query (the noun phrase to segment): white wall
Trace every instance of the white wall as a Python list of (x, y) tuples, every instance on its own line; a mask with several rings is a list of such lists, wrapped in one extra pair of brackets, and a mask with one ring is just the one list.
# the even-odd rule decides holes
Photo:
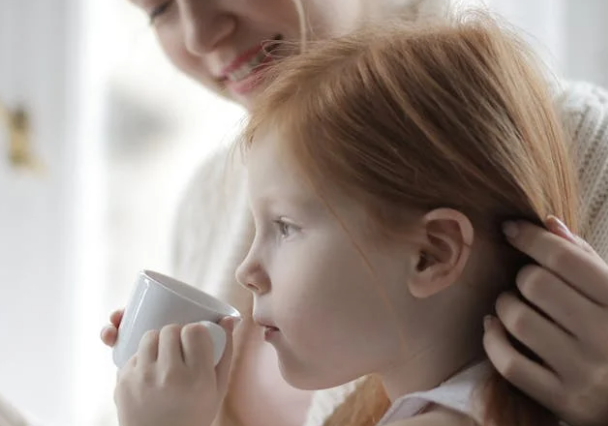
[[(122, 306), (137, 269), (155, 266), (166, 249), (153, 233), (167, 226), (184, 177), (233, 128), (240, 110), (207, 93), (172, 68), (162, 56), (142, 14), (124, 0), (1, 0), (0, 17), (0, 99), (10, 104), (22, 98), (31, 106), (36, 132), (34, 146), (49, 169), (43, 176), (18, 173), (2, 161), (7, 141), (0, 128), (0, 394), (21, 409), (33, 414), (45, 426), (71, 426), (111, 424), (115, 421), (112, 393), (115, 374), (109, 350), (102, 345), (97, 335), (111, 308)], [(104, 127), (108, 96), (119, 83), (140, 94), (144, 104), (167, 106), (161, 112), (175, 115), (178, 131), (165, 135), (160, 150), (147, 156), (109, 158), (106, 148), (116, 142), (107, 140), (110, 130)], [(119, 8), (131, 11), (137, 22), (123, 22)], [(171, 201), (151, 212), (149, 208), (160, 197)], [(113, 210), (123, 214), (118, 220), (109, 216)], [(111, 244), (111, 256), (106, 256), (105, 246)]]
[(77, 179), (74, 163), (74, 141), (71, 137), (73, 121), (68, 109), (72, 100), (68, 85), (75, 77), (71, 62), (78, 59), (73, 50), (73, 16), (65, 12), (77, 13), (79, 2), (68, 0), (2, 0), (0, 15), (0, 100), (8, 105), (24, 104), (32, 117), (34, 130), (33, 147), (48, 169), (42, 174), (23, 173), (11, 167), (6, 160), (8, 143), (6, 129), (0, 129), (0, 393), (16, 405), (43, 420), (45, 425), (71, 425), (71, 381), (74, 361), (72, 315), (73, 309), (72, 296), (77, 248), (74, 222), (76, 202), (74, 185)]
[(570, 80), (585, 80), (608, 88), (608, 27), (606, 23), (608, 16), (608, 1), (604, 0), (485, 0), (497, 11), (530, 35), (529, 40), (539, 49), (546, 61), (553, 65), (560, 75)]

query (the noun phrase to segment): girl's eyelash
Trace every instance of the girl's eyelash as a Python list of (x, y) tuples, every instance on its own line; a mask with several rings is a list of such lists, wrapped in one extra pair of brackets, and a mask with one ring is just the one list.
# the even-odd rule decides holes
[(278, 228), (279, 231), (282, 236), (286, 236), (288, 235), (288, 231), (286, 230), (292, 230), (296, 227), (295, 226), (291, 224), (286, 222), (282, 219), (276, 219), (273, 221)]
[(171, 3), (171, 1), (166, 1), (168, 2), (163, 3), (152, 10), (149, 15), (150, 23), (151, 24), (153, 24), (155, 20), (167, 10)]

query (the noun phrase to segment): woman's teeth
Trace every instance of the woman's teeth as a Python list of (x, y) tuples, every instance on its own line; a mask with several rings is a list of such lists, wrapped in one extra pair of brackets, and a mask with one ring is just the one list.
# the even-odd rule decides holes
[(228, 74), (228, 79), (234, 82), (239, 81), (250, 75), (252, 71), (264, 61), (267, 57), (268, 52), (262, 48), (251, 60), (245, 63), (240, 67), (236, 70)]
[(267, 43), (261, 47), (257, 54), (247, 62), (234, 71), (229, 73), (227, 76), (228, 80), (233, 82), (237, 82), (246, 78), (261, 64), (269, 58), (271, 53), (278, 44), (274, 42), (282, 41), (282, 35), (278, 35), (273, 38), (273, 42)]

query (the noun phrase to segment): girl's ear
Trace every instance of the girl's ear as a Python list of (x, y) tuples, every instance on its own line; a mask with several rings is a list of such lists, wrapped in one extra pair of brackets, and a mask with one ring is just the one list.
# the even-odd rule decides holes
[(471, 222), (465, 215), (453, 209), (441, 208), (430, 211), (422, 217), (422, 227), (424, 241), (421, 246), (417, 265), (408, 283), (410, 292), (414, 297), (427, 298), (447, 288), (452, 284), (456, 282), (463, 272), (469, 258), (474, 237), (474, 230)]

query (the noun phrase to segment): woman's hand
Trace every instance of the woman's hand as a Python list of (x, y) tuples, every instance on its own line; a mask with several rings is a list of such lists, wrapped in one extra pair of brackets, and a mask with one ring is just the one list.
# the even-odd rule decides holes
[[(517, 274), (517, 285), (524, 298), (550, 319), (545, 318), (512, 294), (504, 294), (499, 297), (496, 307), (498, 318), (486, 319), (485, 350), (496, 369), (508, 380), (572, 426), (608, 426), (608, 267), (586, 242), (575, 236), (557, 218), (551, 217), (546, 221), (549, 231), (526, 222), (509, 223), (504, 226), (505, 234), (512, 245), (537, 261), (540, 266), (526, 266)], [(537, 363), (518, 352), (507, 339), (507, 332), (533, 351), (546, 365)]]
[(218, 365), (214, 369), (212, 340), (205, 326), (201, 324), (191, 324), (184, 326), (173, 325), (164, 327), (161, 331), (148, 332), (142, 340), (136, 354), (119, 372), (114, 396), (118, 412), (119, 424), (123, 426), (207, 426), (211, 425), (219, 410), (222, 401), (226, 393), (232, 354), (232, 334), (235, 324), (235, 318), (226, 318), (220, 324), (226, 332), (226, 345), (224, 354)]

